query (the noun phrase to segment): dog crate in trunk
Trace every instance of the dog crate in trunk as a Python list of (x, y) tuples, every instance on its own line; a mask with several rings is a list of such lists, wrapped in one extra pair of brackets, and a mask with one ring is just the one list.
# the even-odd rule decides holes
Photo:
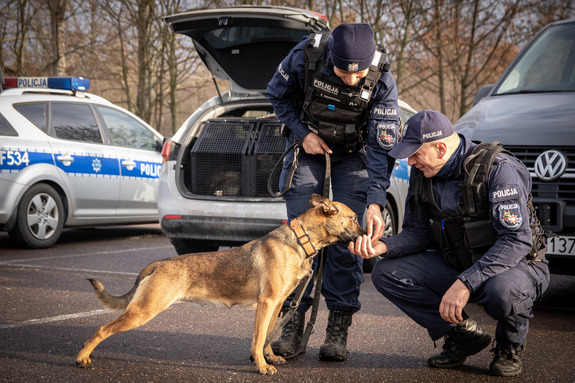
[[(204, 126), (190, 153), (191, 169), (191, 185), (193, 194), (210, 196), (272, 198), (269, 194), (267, 188), (268, 179), (275, 164), (281, 156), (285, 147), (285, 138), (281, 133), (282, 124), (274, 119), (221, 118), (208, 120)], [(274, 175), (273, 182), (274, 190), (278, 190), (279, 170)]]

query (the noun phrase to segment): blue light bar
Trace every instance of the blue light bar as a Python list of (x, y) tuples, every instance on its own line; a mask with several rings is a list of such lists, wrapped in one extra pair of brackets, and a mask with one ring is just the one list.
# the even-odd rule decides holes
[(7, 89), (10, 88), (45, 88), (69, 90), (86, 91), (90, 88), (90, 80), (82, 77), (9, 77), (4, 79), (3, 88)]

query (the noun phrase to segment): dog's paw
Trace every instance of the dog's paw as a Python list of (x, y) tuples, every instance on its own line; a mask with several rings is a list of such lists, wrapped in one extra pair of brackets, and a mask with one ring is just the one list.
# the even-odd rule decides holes
[(280, 364), (285, 364), (286, 362), (286, 361), (283, 357), (274, 355), (274, 354), (271, 355), (267, 354), (266, 356), (266, 360), (267, 362), (275, 365)]
[(89, 357), (81, 357), (79, 354), (76, 359), (76, 365), (80, 368), (90, 368), (91, 366), (91, 361)]
[(277, 373), (277, 369), (271, 365), (265, 364), (258, 367), (259, 373), (263, 375), (273, 375)]

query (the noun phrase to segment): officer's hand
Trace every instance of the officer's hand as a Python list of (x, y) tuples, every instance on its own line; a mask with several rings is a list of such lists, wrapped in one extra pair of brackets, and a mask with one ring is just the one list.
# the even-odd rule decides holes
[(304, 149), (307, 154), (318, 154), (322, 155), (326, 152), (332, 154), (331, 150), (322, 138), (320, 138), (316, 133), (310, 132), (303, 140), (302, 145)]
[(372, 245), (371, 238), (367, 235), (363, 235), (354, 242), (350, 242), (348, 246), (349, 251), (354, 254), (360, 257), (365, 259), (369, 259), (387, 252), (387, 246), (385, 242), (377, 241)]
[(457, 279), (454, 284), (450, 287), (444, 295), (440, 304), (439, 311), (442, 318), (446, 321), (452, 323), (458, 323), (463, 320), (462, 311), (468, 301), (470, 296), (470, 292), (463, 282)]
[(366, 214), (367, 235), (371, 237), (372, 244), (378, 241), (383, 235), (384, 230), (385, 226), (381, 212), (381, 206), (375, 203), (368, 206)]

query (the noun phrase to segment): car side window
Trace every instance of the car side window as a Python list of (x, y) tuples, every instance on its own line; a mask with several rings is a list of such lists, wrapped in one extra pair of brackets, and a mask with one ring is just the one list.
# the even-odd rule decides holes
[(46, 117), (47, 103), (35, 103), (33, 104), (15, 104), (14, 108), (31, 122), (39, 129), (46, 133), (47, 131)]
[(14, 128), (2, 114), (0, 114), (0, 136), (18, 136), (17, 132)]
[(86, 104), (62, 103), (51, 103), (51, 123), (56, 137), (63, 139), (102, 143), (102, 137), (95, 117), (90, 106)]
[(110, 133), (113, 144), (119, 146), (154, 151), (156, 150), (156, 142), (154, 134), (132, 117), (115, 109), (101, 106), (97, 107)]

